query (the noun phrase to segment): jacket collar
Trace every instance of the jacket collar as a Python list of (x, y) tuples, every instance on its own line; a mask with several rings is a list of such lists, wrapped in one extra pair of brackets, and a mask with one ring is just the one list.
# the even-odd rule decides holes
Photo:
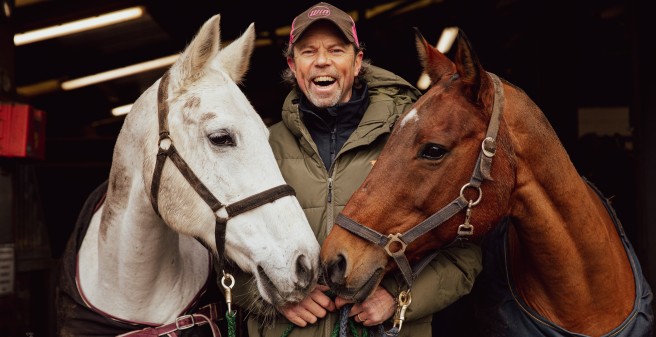
[(352, 90), (352, 95), (350, 101), (343, 103), (339, 103), (335, 106), (324, 109), (316, 107), (309, 101), (305, 95), (301, 95), (299, 101), (299, 106), (300, 116), (307, 127), (312, 129), (328, 131), (335, 127), (339, 129), (351, 128), (355, 128), (360, 122), (368, 105), (369, 100), (367, 87), (365, 83), (361, 88)]

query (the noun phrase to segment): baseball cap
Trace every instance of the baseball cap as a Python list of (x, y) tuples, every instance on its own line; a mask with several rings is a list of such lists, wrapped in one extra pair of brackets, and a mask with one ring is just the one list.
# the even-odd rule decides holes
[(319, 3), (311, 7), (299, 15), (293, 20), (290, 35), (289, 43), (290, 47), (295, 43), (307, 28), (317, 21), (322, 20), (327, 20), (335, 24), (344, 35), (348, 41), (360, 47), (356, 30), (355, 23), (350, 15), (326, 2), (319, 2)]

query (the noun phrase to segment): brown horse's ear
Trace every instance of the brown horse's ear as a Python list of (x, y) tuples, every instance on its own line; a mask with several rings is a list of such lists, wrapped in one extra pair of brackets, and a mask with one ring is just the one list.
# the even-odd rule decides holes
[(485, 86), (489, 84), (489, 80), (472, 47), (469, 40), (464, 32), (460, 30), (457, 37), (457, 47), (455, 55), (455, 65), (462, 81), (468, 85), (469, 92), (466, 94), (475, 102), (480, 102), (482, 99), (481, 95)]
[(456, 69), (454, 63), (427, 42), (417, 27), (415, 27), (416, 39), (416, 45), (420, 60), (426, 74), (428, 74), (432, 85), (444, 77), (449, 78), (455, 73)]

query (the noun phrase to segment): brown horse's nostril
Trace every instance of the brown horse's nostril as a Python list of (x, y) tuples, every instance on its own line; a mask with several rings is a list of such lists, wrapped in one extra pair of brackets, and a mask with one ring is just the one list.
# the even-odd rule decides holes
[(311, 283), (313, 279), (313, 275), (311, 263), (309, 259), (304, 255), (302, 254), (297, 257), (296, 263), (296, 274), (298, 278), (297, 285), (298, 288), (302, 289), (306, 287)]
[(327, 270), (327, 274), (329, 281), (331, 285), (343, 285), (345, 281), (345, 274), (347, 263), (346, 258), (342, 254), (338, 254), (336, 259), (328, 265)]

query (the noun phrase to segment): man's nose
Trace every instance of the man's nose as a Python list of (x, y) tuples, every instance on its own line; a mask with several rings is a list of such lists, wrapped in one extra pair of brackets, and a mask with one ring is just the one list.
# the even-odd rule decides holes
[(316, 61), (317, 65), (325, 65), (329, 63), (330, 61), (330, 57), (329, 52), (324, 50), (325, 51), (319, 51), (317, 54), (317, 59)]

